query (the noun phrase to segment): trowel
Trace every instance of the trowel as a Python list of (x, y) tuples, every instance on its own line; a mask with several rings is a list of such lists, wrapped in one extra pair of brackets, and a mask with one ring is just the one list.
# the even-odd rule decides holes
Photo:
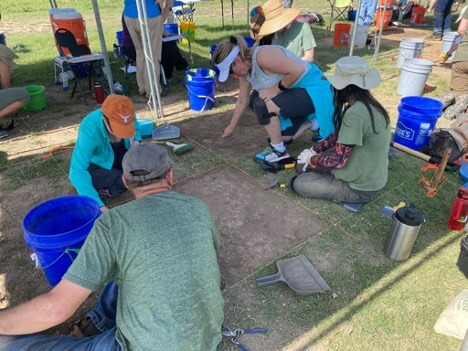
[(276, 274), (256, 279), (257, 286), (261, 287), (278, 282), (284, 282), (296, 293), (300, 295), (307, 295), (317, 293), (323, 293), (330, 290), (329, 286), (306, 257), (301, 254), (299, 256), (287, 259), (277, 261), (278, 272)]

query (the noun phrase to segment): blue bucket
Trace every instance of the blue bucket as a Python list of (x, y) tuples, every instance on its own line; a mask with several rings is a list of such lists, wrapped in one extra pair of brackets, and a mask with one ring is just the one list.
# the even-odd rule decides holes
[(7, 46), (6, 45), (6, 39), (5, 32), (1, 31), (0, 32), (0, 44)]
[(122, 46), (123, 31), (119, 31), (117, 32), (116, 33), (116, 37), (119, 47), (119, 52), (120, 56), (124, 56), (125, 55), (124, 50)]
[(354, 10), (349, 10), (348, 13), (348, 21), (355, 21), (356, 17), (356, 12), (358, 11)]
[(426, 97), (415, 96), (403, 97), (398, 108), (399, 115), (394, 136), (394, 142), (404, 145), (414, 150), (419, 151), (423, 146), (427, 145), (431, 134), (436, 124), (438, 119), (442, 114), (443, 103), (438, 100)]
[(179, 24), (176, 22), (172, 23), (166, 23), (162, 26), (164, 26), (164, 30), (170, 34), (171, 35), (178, 35), (179, 33)]
[(193, 111), (200, 112), (213, 108), (214, 104), (215, 82), (215, 75), (214, 70), (202, 68), (187, 70), (185, 81), (188, 93), (189, 106)]
[(59, 283), (61, 279), (77, 255), (87, 236), (91, 230), (95, 221), (101, 213), (99, 205), (94, 199), (82, 196), (63, 196), (43, 202), (35, 207), (27, 213), (23, 220), (23, 226), (24, 238), (28, 247), (34, 251), (37, 257), (37, 262), (42, 268), (48, 282), (52, 287)]

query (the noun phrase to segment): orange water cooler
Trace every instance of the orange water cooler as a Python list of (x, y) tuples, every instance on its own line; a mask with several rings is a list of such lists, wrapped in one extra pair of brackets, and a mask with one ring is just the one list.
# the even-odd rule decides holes
[[(66, 9), (51, 9), (53, 12), (49, 11), (49, 15), (54, 35), (56, 31), (60, 28), (66, 29), (70, 31), (74, 36), (78, 45), (87, 45), (89, 48), (89, 41), (87, 35), (86, 29), (86, 25), (81, 14), (75, 10), (70, 8)], [(67, 48), (62, 48), (63, 53), (67, 55), (71, 54)], [(58, 49), (59, 49), (58, 45), (56, 44)]]

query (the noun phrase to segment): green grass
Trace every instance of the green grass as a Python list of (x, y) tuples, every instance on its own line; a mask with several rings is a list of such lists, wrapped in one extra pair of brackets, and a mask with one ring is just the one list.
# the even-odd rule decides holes
[[(260, 289), (255, 286), (253, 278), (275, 273), (276, 265), (272, 263), (260, 268), (249, 277), (225, 291), (227, 323), (231, 326), (247, 328), (256, 326), (267, 327), (271, 332), (266, 338), (277, 340), (276, 349), (341, 351), (346, 350), (454, 350), (459, 348), (459, 340), (435, 334), (432, 327), (441, 311), (460, 290), (466, 288), (466, 280), (454, 265), (459, 253), (462, 234), (448, 231), (446, 223), (453, 198), (461, 182), (457, 174), (448, 174), (448, 179), (435, 198), (426, 198), (418, 182), (421, 175), (431, 178), (433, 171), (422, 174), (419, 169), (425, 163), (401, 153), (390, 160), (389, 182), (384, 191), (358, 214), (352, 214), (330, 201), (301, 198), (286, 190), (274, 189), (320, 216), (328, 224), (322, 232), (284, 253), (281, 257), (291, 257), (303, 253), (313, 262), (333, 290), (329, 295), (296, 296), (286, 287), (280, 284)], [(27, 0), (1, 0), (0, 9), (9, 47), (19, 43), (28, 45), (24, 51), (16, 51), (20, 68), (13, 73), (15, 85), (40, 84), (53, 88), (53, 59), (56, 53), (47, 12), (47, 1)], [(234, 1), (234, 23), (231, 19), (230, 4), (225, 2), (225, 21), (222, 29), (221, 6), (219, 0), (196, 3), (196, 40), (192, 46), (196, 67), (208, 67), (210, 46), (234, 33), (246, 34), (246, 1)], [(382, 250), (392, 220), (377, 213), (385, 205), (393, 206), (405, 200), (414, 202), (426, 218), (410, 259), (402, 263), (395, 263), (382, 256)], [(46, 180), (53, 186), (58, 179), (65, 179), (68, 169), (69, 153), (44, 160), (34, 156), (8, 160), (6, 148), (0, 144), (0, 190), (3, 194), (23, 186)], [(387, 102), (387, 107), (394, 119), (396, 115), (395, 93), (399, 72), (391, 59), (398, 54), (398, 49), (382, 46), (378, 61), (372, 63), (382, 73), (383, 82), (374, 95)], [(173, 157), (180, 169), (175, 174), (179, 179), (199, 174), (227, 162), (211, 152), (198, 147), (189, 154)], [(120, 30), (121, 0), (99, 0), (99, 6), (110, 58), (116, 31)], [(59, 6), (74, 7), (86, 18), (89, 38), (93, 50), (100, 50), (91, 0), (61, 0)], [(295, 173), (290, 170), (273, 175), (262, 172), (249, 156), (231, 162), (233, 166), (241, 169), (264, 185), (275, 178), (284, 183)], [(348, 54), (347, 47), (317, 47), (317, 54), (320, 66), (326, 72), (331, 72), (338, 57)], [(47, 109), (65, 121), (74, 115), (83, 115), (83, 106), (54, 98)], [(328, 20), (328, 2), (296, 0), (294, 5), (305, 11), (319, 12)], [(432, 75), (429, 84), (439, 88), (430, 97), (447, 87), (448, 82)], [(39, 121), (34, 121), (31, 148), (35, 147), (42, 132)], [(111, 65), (115, 80), (124, 80), (120, 60)], [(291, 145), (291, 153), (297, 154), (310, 143), (304, 139)], [(24, 261), (16, 254), (13, 259), (3, 254), (0, 262), (11, 259), (22, 272)], [(317, 41), (326, 37), (326, 28), (313, 26), (313, 31)], [(171, 93), (185, 95), (185, 85), (181, 82), (171, 86)], [(354, 53), (372, 61), (373, 52), (363, 49)], [(232, 104), (226, 104), (209, 113), (219, 113), (232, 108)], [(0, 232), (0, 245), (8, 245), (7, 237)], [(223, 342), (221, 350), (235, 350), (228, 342)], [(20, 245), (10, 244), (12, 253), (21, 250)], [(128, 79), (129, 88), (136, 90), (134, 79)], [(186, 57), (188, 50), (186, 45), (178, 44)], [(3, 226), (7, 217), (0, 211)], [(28, 298), (33, 296), (29, 290), (23, 293)], [(242, 338), (248, 343), (249, 335)], [(176, 77), (182, 78), (183, 74), (177, 73)]]

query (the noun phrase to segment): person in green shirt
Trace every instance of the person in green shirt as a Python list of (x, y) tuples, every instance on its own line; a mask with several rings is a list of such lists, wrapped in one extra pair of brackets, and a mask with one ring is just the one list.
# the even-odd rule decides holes
[(368, 202), (374, 198), (386, 184), (388, 176), (388, 153), (391, 136), (391, 129), (389, 115), (383, 107), (372, 95), (369, 90), (378, 86), (381, 81), (380, 73), (370, 66), (363, 58), (354, 56), (340, 58), (336, 64), (335, 75), (326, 75), (333, 87), (335, 108), (334, 119), (335, 131), (324, 140), (311, 148), (303, 151), (298, 157), (299, 174), (290, 180), (289, 187), (298, 194), (305, 197), (330, 199), (336, 202)]
[[(216, 254), (219, 243), (218, 231), (209, 209), (201, 200), (172, 191), (173, 179), (172, 163), (165, 149), (152, 143), (135, 143), (125, 155), (122, 162), (124, 183), (135, 196), (135, 200), (111, 209), (96, 221), (79, 254), (60, 282), (49, 292), (21, 305), (0, 311), (0, 349), (5, 351), (32, 350), (65, 351), (140, 350), (163, 351), (215, 351), (221, 339), (224, 303), (220, 289), (220, 274)], [(72, 329), (71, 336), (50, 336), (37, 333), (59, 324), (68, 319), (93, 291), (97, 290), (104, 285), (96, 307)], [(8, 337), (4, 335), (22, 335), (15, 337)]]
[(315, 62), (314, 49), (316, 46), (316, 42), (309, 24), (296, 21), (296, 17), (300, 15), (300, 9), (285, 8), (283, 4), (280, 0), (269, 0), (261, 7), (252, 10), (250, 24), (251, 35), (256, 41), (273, 34), (271, 44), (281, 46), (292, 52), (306, 62)]

